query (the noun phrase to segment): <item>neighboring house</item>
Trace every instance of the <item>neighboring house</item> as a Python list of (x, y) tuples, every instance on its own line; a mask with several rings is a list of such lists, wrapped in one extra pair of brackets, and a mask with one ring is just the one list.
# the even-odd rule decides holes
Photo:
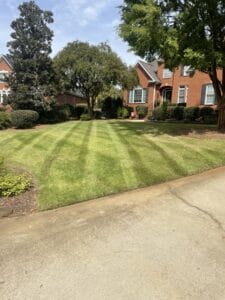
[[(210, 79), (208, 74), (195, 70), (191, 69), (187, 66), (181, 66), (172, 71), (165, 67), (164, 63), (159, 61), (154, 61), (150, 63), (139, 61), (136, 66), (136, 68), (139, 80), (139, 85), (132, 90), (124, 90), (124, 100), (125, 104), (136, 109), (137, 106), (147, 106), (149, 111), (153, 110), (158, 105), (166, 101), (171, 103), (182, 104), (188, 106), (211, 106), (215, 107), (216, 103), (215, 95), (211, 80)], [(219, 77), (222, 77), (222, 71), (218, 70)]]
[(69, 104), (75, 107), (77, 105), (87, 105), (87, 98), (82, 95), (80, 91), (77, 91), (73, 93), (65, 93), (57, 96), (57, 102), (61, 105), (65, 104)]
[(12, 72), (12, 67), (10, 63), (9, 58), (5, 55), (0, 55), (0, 104), (2, 104), (4, 99), (4, 97), (8, 96), (10, 93), (10, 89), (8, 85), (5, 81), (5, 76), (6, 76)]

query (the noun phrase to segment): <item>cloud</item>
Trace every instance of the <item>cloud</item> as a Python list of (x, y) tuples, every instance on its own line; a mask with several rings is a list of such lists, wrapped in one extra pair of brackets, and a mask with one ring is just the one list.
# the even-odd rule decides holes
[(76, 24), (80, 26), (86, 26), (92, 22), (98, 19), (99, 16), (111, 1), (109, 0), (97, 0), (99, 1), (93, 0), (66, 0), (56, 5), (53, 9), (55, 13), (56, 16), (60, 16), (61, 21), (63, 19), (67, 21), (67, 23), (71, 25), (71, 21)]

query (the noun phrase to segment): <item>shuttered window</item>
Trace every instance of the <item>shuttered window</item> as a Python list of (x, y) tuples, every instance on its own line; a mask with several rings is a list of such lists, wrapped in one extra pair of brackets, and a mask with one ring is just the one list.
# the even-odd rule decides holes
[(205, 100), (205, 105), (214, 105), (215, 103), (215, 94), (214, 89), (212, 84), (208, 84), (210, 85), (206, 85)]

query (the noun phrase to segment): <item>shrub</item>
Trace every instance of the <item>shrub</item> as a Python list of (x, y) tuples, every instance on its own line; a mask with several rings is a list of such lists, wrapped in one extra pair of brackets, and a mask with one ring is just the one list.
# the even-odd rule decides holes
[(205, 116), (212, 116), (214, 113), (214, 109), (210, 107), (201, 107), (200, 110), (200, 116), (204, 119)]
[(10, 127), (11, 123), (10, 117), (9, 114), (4, 112), (0, 111), (0, 130), (5, 129), (9, 127)]
[(88, 114), (83, 114), (80, 116), (80, 120), (83, 121), (90, 121), (91, 120), (91, 116)]
[(102, 115), (102, 112), (99, 110), (95, 110), (94, 113), (94, 118), (97, 119), (101, 119)]
[(174, 113), (176, 106), (172, 106), (170, 104), (167, 108), (167, 118), (170, 119), (175, 119), (175, 113)]
[(77, 105), (75, 108), (75, 115), (78, 119), (79, 117), (80, 119), (81, 115), (86, 114), (88, 114), (88, 110), (87, 106), (85, 106)]
[(31, 128), (36, 123), (39, 118), (39, 114), (35, 111), (29, 110), (16, 110), (11, 113), (11, 118), (12, 124), (14, 127), (23, 129), (27, 128)]
[(62, 106), (61, 108), (60, 106), (56, 112), (56, 119), (59, 121), (65, 121), (69, 120), (70, 116), (71, 116), (71, 112), (69, 107), (67, 106)]
[(141, 118), (145, 118), (147, 116), (148, 112), (148, 108), (145, 106), (137, 106), (136, 109), (137, 113), (140, 119)]
[(204, 123), (209, 124), (216, 124), (218, 119), (218, 111), (215, 110), (211, 107), (204, 107), (200, 108), (200, 115)]
[(117, 117), (120, 118), (125, 119), (129, 117), (129, 112), (127, 108), (125, 107), (121, 107), (123, 108), (119, 108), (117, 112)]
[(184, 114), (184, 107), (182, 106), (176, 106), (174, 110), (174, 118), (178, 121), (183, 120)]
[(195, 121), (198, 117), (199, 119), (199, 107), (185, 107), (184, 110), (184, 119), (191, 122), (191, 121)]
[(161, 106), (154, 109), (153, 113), (153, 117), (157, 120), (162, 121), (162, 120), (166, 120), (167, 116), (167, 104), (165, 101)]
[(8, 173), (9, 174), (0, 174), (0, 196), (2, 197), (6, 197), (15, 196), (20, 194), (26, 191), (31, 185), (31, 181), (28, 175), (26, 174), (20, 174), (20, 175)]
[(102, 112), (105, 117), (110, 119), (111, 118), (117, 118), (118, 114), (118, 109), (122, 107), (123, 103), (122, 104), (122, 99), (120, 98), (115, 99), (111, 97), (107, 97), (107, 98), (103, 100), (102, 105)]

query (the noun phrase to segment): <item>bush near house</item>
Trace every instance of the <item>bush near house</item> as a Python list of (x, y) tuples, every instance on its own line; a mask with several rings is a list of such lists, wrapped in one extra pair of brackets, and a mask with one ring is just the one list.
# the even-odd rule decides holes
[(216, 124), (217, 122), (218, 116), (218, 112), (211, 107), (201, 107), (203, 108), (195, 107), (187, 107), (180, 105), (168, 105), (164, 104), (159, 107), (155, 108), (155, 109), (152, 113), (152, 117), (156, 120), (161, 121), (165, 121), (166, 119), (179, 121), (192, 122), (201, 122), (207, 124)]
[(106, 118), (110, 119), (117, 118), (118, 114), (118, 110), (123, 106), (122, 100), (121, 98), (117, 98), (117, 99), (110, 97), (108, 97), (102, 101), (102, 113)]
[(199, 107), (185, 107), (184, 110), (184, 119), (187, 121), (192, 122), (199, 118), (199, 114), (200, 110)]
[(92, 119), (90, 115), (91, 114), (83, 114), (80, 116), (80, 120), (83, 121), (90, 121)]
[(0, 112), (0, 130), (2, 130), (10, 127), (11, 126), (11, 122), (10, 115), (8, 113), (1, 111)]
[(11, 115), (12, 126), (16, 128), (22, 129), (31, 128), (35, 125), (39, 118), (39, 116), (38, 112), (30, 110), (16, 110), (12, 112)]
[(218, 119), (218, 111), (213, 109), (212, 107), (202, 107), (199, 114), (201, 118), (202, 118), (204, 123), (209, 124), (216, 124)]
[(159, 121), (163, 121), (167, 119), (167, 111), (168, 105), (165, 101), (160, 107), (155, 108), (155, 110), (153, 112), (153, 118)]
[(183, 119), (184, 115), (184, 107), (180, 106), (169, 105), (167, 108), (167, 118), (169, 119), (173, 119), (179, 121)]
[(81, 115), (86, 114), (88, 114), (88, 110), (87, 106), (81, 105), (77, 105), (75, 109), (75, 114), (76, 118), (80, 119)]
[(146, 117), (148, 113), (148, 108), (144, 106), (137, 106), (136, 109), (137, 113), (139, 118), (142, 119)]
[(123, 108), (118, 108), (117, 115), (118, 118), (124, 119), (129, 118), (129, 110), (125, 107), (121, 107)]

